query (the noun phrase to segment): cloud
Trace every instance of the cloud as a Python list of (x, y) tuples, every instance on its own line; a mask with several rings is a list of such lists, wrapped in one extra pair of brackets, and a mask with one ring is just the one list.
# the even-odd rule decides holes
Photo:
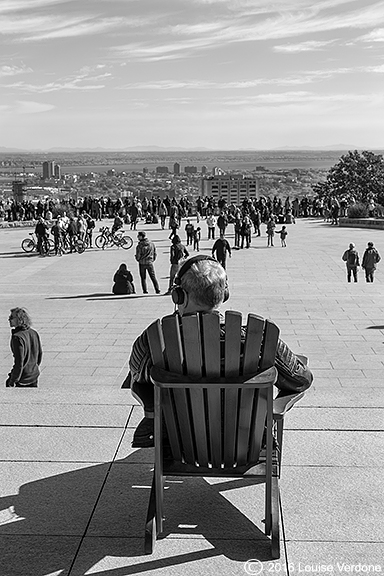
[(317, 41), (312, 40), (306, 41), (298, 44), (294, 44), (278, 45), (273, 47), (273, 51), (277, 52), (292, 53), (296, 53), (312, 51), (317, 51), (322, 49), (330, 44), (334, 43), (334, 40), (324, 41)]
[(58, 4), (62, 4), (77, 1), (75, 0), (0, 0), (0, 14), (4, 13), (21, 11), (24, 12), (27, 10), (33, 10), (44, 7), (53, 6)]
[(384, 28), (379, 28), (374, 30), (373, 30), (367, 34), (356, 39), (365, 42), (384, 42)]
[(20, 66), (16, 66), (4, 65), (0, 67), (0, 78), (3, 77), (13, 76), (26, 73), (30, 73), (34, 71), (31, 68), (23, 66), (19, 67)]
[[(384, 1), (354, 9), (350, 7), (357, 4), (348, 0), (326, 0), (315, 3), (311, 0), (293, 0), (288, 3), (280, 1), (272, 4), (268, 1), (243, 3), (245, 2), (217, 2), (216, 12), (209, 11), (210, 21), (203, 10), (188, 17), (187, 12), (183, 22), (172, 23), (172, 17), (168, 16), (166, 25), (153, 27), (153, 31), (148, 40), (113, 46), (111, 50), (114, 56), (132, 61), (148, 62), (162, 60), (172, 60), (191, 57), (197, 52), (237, 43), (284, 39), (344, 29), (362, 29), (375, 26), (384, 21)], [(311, 40), (275, 47), (276, 52), (298, 52), (319, 50), (331, 44), (334, 40)], [(339, 7), (344, 4), (349, 4), (342, 11)]]
[(14, 89), (19, 89), (26, 92), (35, 93), (45, 93), (61, 91), (65, 90), (70, 91), (78, 91), (99, 90), (105, 88), (105, 85), (101, 84), (87, 84), (79, 85), (78, 83), (82, 79), (75, 79), (71, 81), (61, 82), (52, 82), (41, 85), (28, 84), (23, 82), (9, 84), (4, 87)]
[(49, 111), (55, 108), (55, 106), (50, 104), (41, 103), (33, 101), (18, 101), (16, 103), (15, 112), (19, 114), (30, 114), (41, 113)]

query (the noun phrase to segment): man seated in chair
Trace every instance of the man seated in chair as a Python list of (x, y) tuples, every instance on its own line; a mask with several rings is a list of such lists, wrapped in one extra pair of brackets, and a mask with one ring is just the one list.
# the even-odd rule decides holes
[[(177, 309), (175, 313), (181, 315), (202, 312), (211, 313), (219, 310), (220, 305), (229, 298), (229, 293), (226, 273), (223, 267), (215, 260), (209, 256), (199, 255), (188, 259), (181, 266), (175, 278), (171, 295)], [(150, 372), (152, 365), (147, 333), (145, 329), (142, 334), (137, 338), (133, 345), (129, 362), (130, 371), (124, 383), (122, 388), (131, 387), (133, 395), (141, 402), (144, 408), (144, 417), (135, 430), (132, 447), (154, 447), (154, 387), (150, 379)], [(275, 386), (280, 390), (289, 394), (301, 392), (310, 387), (313, 377), (311, 372), (280, 338), (279, 338), (276, 356), (275, 365), (278, 371), (278, 379)]]

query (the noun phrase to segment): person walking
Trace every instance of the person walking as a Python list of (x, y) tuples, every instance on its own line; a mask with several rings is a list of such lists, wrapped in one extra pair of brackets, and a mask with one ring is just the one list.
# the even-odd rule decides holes
[(376, 264), (381, 260), (381, 256), (375, 248), (373, 242), (369, 242), (363, 256), (362, 265), (363, 270), (364, 268), (366, 282), (374, 282), (374, 275), (376, 268)]
[(359, 260), (359, 256), (354, 243), (350, 243), (348, 249), (343, 253), (342, 260), (345, 261), (347, 270), (347, 281), (351, 283), (351, 277), (353, 274), (354, 282), (358, 282), (357, 275), (357, 269), (360, 264)]
[(180, 236), (176, 235), (171, 240), (172, 244), (170, 250), (170, 274), (168, 291), (166, 293), (167, 295), (171, 294), (172, 288), (174, 283), (174, 279), (179, 268), (180, 260), (189, 256), (189, 253), (186, 248), (181, 242)]
[(40, 338), (37, 332), (31, 326), (32, 322), (28, 312), (23, 308), (17, 307), (10, 310), (9, 322), (12, 332), (10, 346), (14, 359), (14, 363), (12, 368), (5, 383), (6, 387), (21, 387), (36, 388), (38, 384), (38, 378), (40, 374), (39, 366), (42, 360), (42, 348)]
[(231, 258), (231, 248), (229, 242), (225, 238), (222, 232), (219, 237), (215, 242), (212, 248), (212, 257), (216, 259), (220, 263), (225, 270), (226, 268), (226, 263), (227, 253)]
[(145, 231), (141, 231), (137, 234), (138, 242), (136, 249), (135, 258), (139, 265), (139, 271), (141, 282), (142, 290), (144, 294), (148, 294), (146, 278), (147, 271), (153, 284), (156, 294), (160, 294), (160, 288), (155, 274), (154, 263), (157, 256), (155, 244), (147, 239)]

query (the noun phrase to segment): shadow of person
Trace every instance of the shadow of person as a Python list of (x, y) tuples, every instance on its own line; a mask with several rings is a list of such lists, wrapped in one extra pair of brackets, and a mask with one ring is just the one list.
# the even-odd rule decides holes
[[(270, 560), (270, 540), (262, 533), (263, 503), (263, 490), (259, 486), (260, 497), (256, 511), (254, 497), (245, 497), (249, 480), (241, 481), (240, 494), (236, 495), (239, 480), (209, 484), (205, 479), (174, 479), (166, 483), (165, 510), (166, 519), (164, 537), (171, 536), (165, 540), (160, 537), (153, 555), (144, 557), (144, 529), (152, 475), (151, 450), (139, 450), (121, 460), (92, 466), (69, 463), (57, 463), (57, 467), (68, 470), (21, 485), (18, 493), (0, 498), (0, 551), (2, 576), (43, 576), (55, 574), (75, 576), (82, 576), (97, 565), (97, 574), (120, 576), (192, 562), (201, 559), (221, 556), (233, 560), (244, 562), (251, 559)], [(102, 570), (104, 559), (113, 557), (117, 568)], [(257, 516), (261, 525), (260, 529), (250, 520), (249, 514)], [(20, 466), (39, 466), (31, 463), (14, 463)]]

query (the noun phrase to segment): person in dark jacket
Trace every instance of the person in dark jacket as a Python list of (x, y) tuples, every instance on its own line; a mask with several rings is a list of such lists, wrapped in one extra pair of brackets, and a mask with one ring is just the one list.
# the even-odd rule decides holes
[[(229, 295), (226, 271), (214, 258), (206, 257), (196, 261), (196, 255), (187, 270), (178, 280), (178, 289), (182, 291), (183, 295), (182, 303), (178, 304), (176, 314), (184, 315), (199, 312), (208, 312), (219, 311), (219, 307)], [(133, 345), (129, 361), (129, 374), (121, 387), (126, 388), (131, 387), (133, 395), (142, 403), (144, 410), (144, 417), (137, 427), (133, 437), (132, 447), (150, 447), (154, 445), (153, 437), (154, 433), (154, 385), (150, 378), (150, 371), (153, 364), (149, 346), (148, 333), (146, 328), (136, 340)], [(276, 354), (275, 365), (278, 371), (277, 388), (287, 394), (302, 392), (311, 386), (313, 379), (313, 375), (307, 366), (294, 354), (283, 340), (279, 339)], [(246, 326), (241, 328), (245, 335)]]
[(354, 283), (358, 281), (357, 273), (358, 267), (360, 264), (359, 260), (359, 256), (354, 243), (350, 243), (349, 248), (343, 253), (342, 260), (346, 262), (347, 276), (347, 281), (351, 283), (351, 276), (353, 275), (354, 279)]
[(231, 248), (229, 242), (225, 238), (223, 233), (220, 233), (220, 237), (214, 242), (212, 249), (212, 257), (216, 259), (223, 267), (225, 270), (226, 266), (226, 259), (228, 254), (231, 258)]
[(160, 294), (160, 289), (155, 272), (154, 265), (157, 255), (155, 244), (147, 239), (145, 231), (140, 231), (137, 236), (138, 242), (136, 249), (135, 258), (139, 265), (139, 271), (141, 282), (142, 290), (144, 294), (148, 293), (146, 278), (146, 274), (148, 273), (154, 287), (156, 294)]
[(364, 253), (362, 263), (362, 268), (364, 269), (365, 273), (366, 282), (374, 282), (374, 275), (376, 268), (376, 264), (381, 260), (381, 256), (375, 248), (373, 242), (368, 242), (368, 245)]
[(113, 280), (114, 284), (112, 290), (113, 294), (118, 295), (134, 294), (135, 292), (134, 282), (132, 273), (127, 269), (127, 265), (124, 263), (122, 263), (117, 270), (114, 275)]
[(35, 227), (35, 232), (37, 239), (37, 248), (40, 255), (43, 256), (47, 255), (49, 253), (48, 234), (48, 226), (44, 219), (40, 217)]
[(170, 250), (170, 275), (168, 291), (167, 290), (166, 294), (171, 294), (174, 279), (178, 269), (180, 260), (189, 256), (189, 253), (186, 248), (181, 242), (181, 238), (177, 235), (172, 238), (171, 242), (172, 244)]
[(6, 387), (37, 387), (40, 372), (39, 367), (42, 360), (42, 348), (40, 338), (37, 332), (31, 328), (31, 319), (27, 311), (23, 308), (16, 307), (10, 310), (9, 322), (12, 332), (10, 345), (14, 360), (14, 364), (10, 372), (6, 381)]

